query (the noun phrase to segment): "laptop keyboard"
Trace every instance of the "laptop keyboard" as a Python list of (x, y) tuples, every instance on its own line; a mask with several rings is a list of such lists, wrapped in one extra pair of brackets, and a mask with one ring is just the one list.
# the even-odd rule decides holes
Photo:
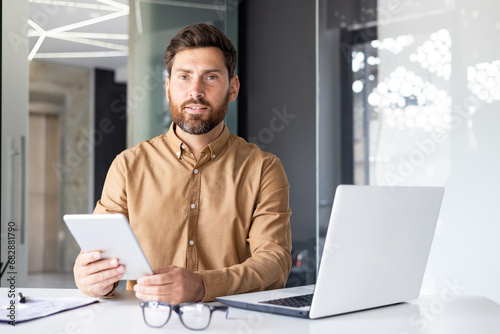
[(291, 307), (299, 308), (302, 307), (310, 306), (312, 301), (313, 294), (306, 294), (308, 295), (303, 295), (290, 297), (286, 298), (276, 299), (265, 301), (259, 302), (262, 303)]

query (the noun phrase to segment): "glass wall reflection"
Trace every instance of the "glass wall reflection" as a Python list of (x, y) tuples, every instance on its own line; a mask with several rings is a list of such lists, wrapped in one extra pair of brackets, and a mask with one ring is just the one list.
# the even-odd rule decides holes
[[(412, 1), (400, 2), (378, 0), (377, 39), (360, 49), (352, 48), (352, 71), (358, 76), (352, 87), (354, 105), (355, 183), (379, 185), (434, 185), (445, 186), (446, 192), (422, 292), (437, 294), (453, 281), (461, 287), (461, 293), (485, 295), (495, 300), (500, 301), (499, 270), (492, 266), (500, 249), (496, 237), (500, 232), (500, 211), (496, 204), (500, 199), (500, 180), (496, 175), (500, 167), (500, 134), (495, 129), (500, 121), (500, 33), (500, 20), (493, 13), (491, 1)], [(362, 112), (356, 114), (357, 105)]]

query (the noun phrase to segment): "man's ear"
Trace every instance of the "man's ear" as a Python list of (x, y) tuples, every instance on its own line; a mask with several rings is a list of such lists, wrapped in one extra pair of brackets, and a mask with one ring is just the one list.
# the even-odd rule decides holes
[(169, 97), (169, 81), (170, 77), (168, 75), (166, 78), (165, 89), (165, 91), (168, 102), (170, 102)]
[(237, 75), (235, 75), (231, 78), (230, 83), (230, 93), (229, 102), (230, 102), (234, 101), (237, 97), (239, 93), (240, 85), (239, 79)]

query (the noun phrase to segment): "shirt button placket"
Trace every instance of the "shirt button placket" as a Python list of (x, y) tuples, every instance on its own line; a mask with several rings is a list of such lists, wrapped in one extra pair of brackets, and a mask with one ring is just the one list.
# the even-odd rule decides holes
[(195, 243), (197, 231), (197, 226), (199, 214), (198, 206), (199, 204), (199, 194), (201, 178), (200, 177), (200, 170), (195, 167), (192, 171), (192, 186), (191, 191), (192, 197), (192, 203), (190, 203), (190, 207), (191, 215), (190, 213), (188, 236), (187, 265), (188, 269), (193, 270), (197, 270), (198, 264), (197, 251)]

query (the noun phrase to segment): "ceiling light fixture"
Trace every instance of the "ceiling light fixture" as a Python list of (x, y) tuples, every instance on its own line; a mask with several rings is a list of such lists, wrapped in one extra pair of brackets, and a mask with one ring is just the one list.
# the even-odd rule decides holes
[(70, 1), (45, 0), (44, 0), (29, 0), (30, 3), (34, 3), (44, 5), (60, 6), (85, 9), (94, 9), (99, 10), (116, 11), (118, 6), (114, 5), (103, 5), (87, 3), (78, 2)]
[[(75, 32), (61, 32), (56, 34), (58, 37), (73, 38), (78, 38), (101, 39), (105, 39), (124, 40), (128, 40), (128, 34), (122, 34), (100, 33), (95, 33)], [(29, 37), (33, 37), (40, 36), (41, 32), (35, 30), (31, 30), (27, 33)]]
[(89, 58), (110, 57), (116, 57), (127, 56), (128, 54), (127, 52), (119, 51), (105, 51), (101, 52), (67, 52), (45, 53), (39, 53), (36, 58)]
[[(28, 61), (37, 58), (83, 58), (106, 57), (120, 57), (128, 55), (128, 46), (120, 44), (102, 41), (103, 39), (114, 40), (128, 40), (128, 34), (117, 34), (80, 32), (70, 31), (129, 15), (129, 6), (112, 0), (96, 0), (96, 4), (71, 1), (43, 0), (29, 0), (29, 2), (44, 5), (61, 6), (106, 11), (111, 13), (61, 26), (49, 30), (45, 30), (33, 20), (28, 20), (29, 25), (35, 29), (28, 32), (28, 37), (38, 37), (37, 41), (33, 47), (28, 57)], [(89, 52), (52, 52), (42, 53), (38, 52), (46, 38), (52, 38), (86, 45), (90, 45), (110, 50), (111, 51)]]

